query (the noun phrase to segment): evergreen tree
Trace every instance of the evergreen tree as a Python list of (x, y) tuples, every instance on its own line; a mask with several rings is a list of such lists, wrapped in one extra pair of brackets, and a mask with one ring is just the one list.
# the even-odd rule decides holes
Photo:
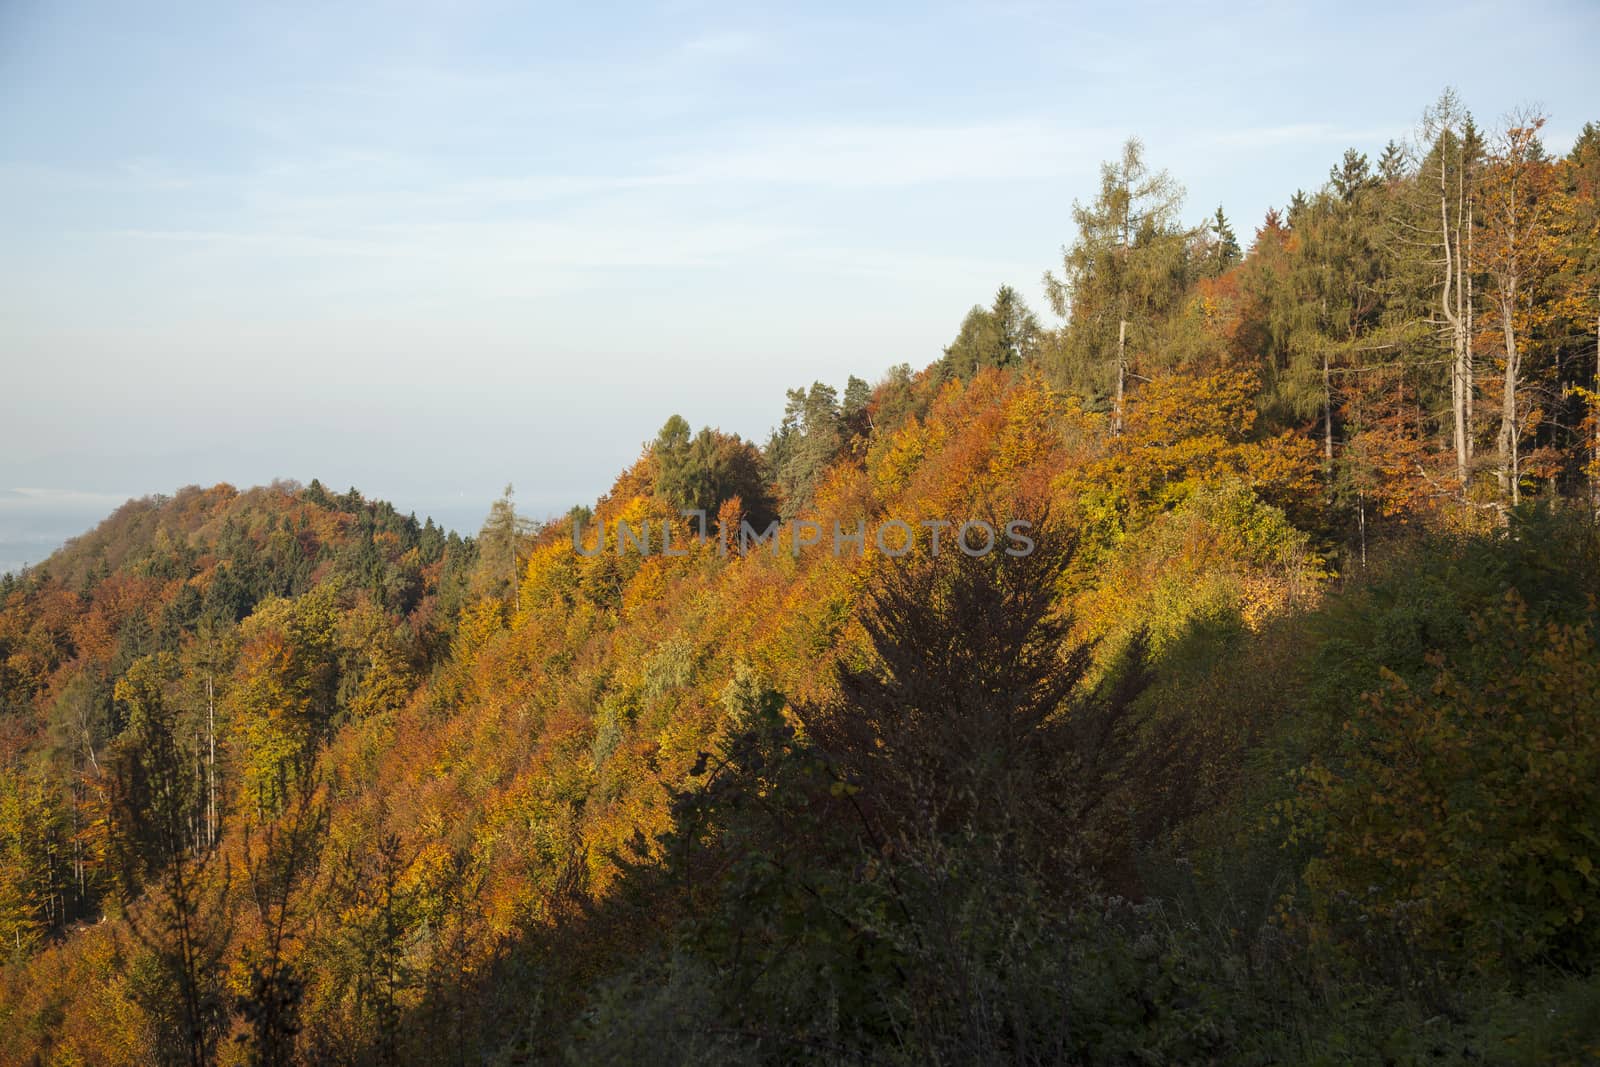
[(1177, 221), (1184, 189), (1164, 171), (1150, 172), (1141, 142), (1130, 138), (1118, 160), (1102, 164), (1100, 192), (1092, 204), (1074, 203), (1073, 216), (1079, 233), (1075, 242), (1065, 249), (1061, 276), (1048, 272), (1043, 280), (1054, 311), (1069, 321), (1056, 377), (1094, 396), (1110, 399), (1114, 426), (1120, 431), (1129, 369), (1155, 354), (1148, 349), (1162, 318), (1180, 301), (1189, 281), (1191, 233)]
[(870, 408), (872, 397), (872, 389), (866, 381), (851, 374), (848, 379), (841, 403), (841, 418), (848, 433), (853, 437), (866, 437), (872, 430)]
[(517, 514), (514, 499), (514, 486), (507, 484), (501, 497), (494, 502), (477, 538), (478, 552), (478, 566), (472, 584), (474, 595), (507, 598), (514, 597), (519, 578), (518, 567), (527, 542), (537, 531), (537, 525)]
[(1377, 173), (1380, 180), (1388, 185), (1395, 185), (1407, 176), (1409, 165), (1406, 152), (1402, 145), (1392, 139), (1387, 142), (1377, 167)]
[(1345, 203), (1350, 203), (1377, 183), (1371, 172), (1367, 156), (1353, 148), (1347, 148), (1340, 164), (1330, 170), (1329, 182), (1332, 193)]
[(815, 381), (809, 390), (789, 389), (783, 421), (770, 439), (764, 458), (780, 491), (782, 517), (793, 517), (810, 504), (817, 481), (840, 452), (844, 442), (837, 390)]
[(1206, 274), (1213, 277), (1219, 276), (1237, 264), (1242, 259), (1242, 252), (1235, 233), (1220, 204), (1207, 226)]
[(759, 517), (770, 518), (771, 507), (760, 452), (739, 437), (706, 427), (690, 438), (688, 422), (676, 414), (663, 426), (652, 448), (656, 493), (678, 510), (698, 510), (706, 513), (708, 524), (725, 501), (739, 497), (744, 514), (754, 522)]
[(1042, 332), (1036, 317), (1013, 287), (1001, 285), (990, 308), (975, 306), (968, 312), (956, 339), (946, 349), (939, 366), (942, 377), (967, 379), (984, 367), (1019, 365), (1037, 356)]

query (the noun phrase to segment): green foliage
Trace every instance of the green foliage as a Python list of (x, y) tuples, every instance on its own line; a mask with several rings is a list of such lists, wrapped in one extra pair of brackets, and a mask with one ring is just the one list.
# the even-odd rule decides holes
[(1235, 232), (1220, 205), (1204, 229), (1207, 243), (1202, 256), (1204, 273), (1212, 277), (1221, 276), (1240, 262), (1243, 252)]
[(1459, 656), (1429, 658), (1435, 674), (1427, 688), (1414, 689), (1393, 673), (1350, 714), (1341, 743), (1327, 763), (1315, 762), (1306, 770), (1296, 814), (1322, 841), (1322, 853), (1305, 871), (1317, 916), (1336, 922), (1372, 924), (1371, 937), (1393, 936), (1439, 964), (1500, 971), (1534, 963), (1581, 965), (1600, 951), (1600, 716), (1600, 656), (1589, 620), (1577, 625), (1534, 621), (1518, 595), (1509, 593), (1504, 604), (1476, 616)]
[(774, 517), (760, 453), (756, 448), (735, 435), (724, 434), (707, 426), (691, 438), (689, 423), (674, 414), (662, 428), (651, 451), (655, 470), (654, 490), (677, 511), (698, 510), (706, 515), (704, 528), (708, 531), (722, 504), (737, 497), (748, 519), (760, 529)]
[(490, 596), (502, 599), (514, 599), (517, 587), (520, 565), (536, 529), (531, 521), (517, 514), (514, 501), (514, 487), (508, 484), (500, 498), (493, 503), (478, 537), (478, 561), (471, 585), (472, 596)]
[(765, 452), (765, 460), (779, 491), (782, 518), (791, 518), (810, 504), (817, 482), (847, 444), (837, 391), (821, 382), (815, 382), (809, 390), (789, 389), (783, 420), (770, 439)]
[(1178, 305), (1191, 279), (1191, 232), (1177, 220), (1184, 190), (1164, 171), (1152, 172), (1145, 161), (1143, 145), (1136, 139), (1128, 140), (1118, 160), (1102, 164), (1100, 191), (1092, 204), (1074, 203), (1073, 215), (1078, 234), (1073, 244), (1064, 249), (1061, 275), (1046, 273), (1045, 286), (1054, 311), (1070, 320), (1065, 345), (1053, 370), (1056, 380), (1095, 400), (1111, 396), (1116, 378), (1119, 337), (1125, 326), (1129, 364), (1155, 364), (1163, 354), (1152, 347), (1162, 318)]
[(276, 813), (289, 797), (289, 784), (304, 775), (314, 745), (331, 723), (336, 708), (339, 681), (336, 626), (338, 617), (331, 589), (324, 588), (294, 600), (277, 599), (261, 605), (241, 630), (242, 645), (235, 683), (230, 694), (230, 709), (243, 749), (241, 784), (243, 795), (256, 810)]
[(1578, 624), (1585, 618), (1592, 597), (1600, 596), (1600, 541), (1586, 519), (1574, 510), (1534, 504), (1511, 514), (1509, 527), (1482, 535), (1433, 534), (1397, 548), (1373, 564), (1372, 572), (1346, 596), (1333, 601), (1319, 617), (1308, 670), (1308, 709), (1315, 721), (1330, 726), (1339, 722), (1367, 691), (1376, 689), (1384, 672), (1393, 673), (1412, 688), (1424, 688), (1437, 671), (1428, 656), (1436, 651), (1453, 660), (1468, 647), (1473, 615), (1497, 609), (1507, 590), (1515, 588), (1536, 623)]
[(0, 954), (20, 960), (36, 945), (40, 937), (60, 920), (65, 911), (68, 888), (59, 858), (70, 832), (70, 811), (56, 784), (38, 768), (0, 765)]
[(227, 1019), (222, 988), (223, 960), (233, 933), (227, 865), (208, 851), (199, 831), (204, 819), (204, 787), (198, 769), (202, 762), (187, 740), (163, 694), (174, 665), (168, 656), (141, 658), (118, 684), (116, 697), (128, 706), (129, 728), (116, 753), (113, 809), (114, 845), (129, 924), (142, 953), (143, 967), (135, 969), (134, 994), (155, 1025), (157, 1062), (208, 1064)]
[[(1600, 747), (1592, 442), (1593, 335), (1600, 133), (1589, 127), (1563, 161), (1531, 148), (1519, 162), (1562, 216), (1536, 251), (1549, 269), (1519, 297), (1529, 374), (1509, 409), (1528, 448), (1519, 487), (1550, 504), (1519, 509), (1451, 451), (1484, 446), (1497, 366), (1492, 329), (1438, 331), (1435, 317), (1490, 312), (1488, 301), (1438, 278), (1445, 253), (1517, 258), (1484, 222), (1497, 164), (1459, 101), (1444, 95), (1416, 151), (1346, 152), (1324, 184), (1268, 215), (1246, 255), (1221, 210), (1196, 229), (1180, 220), (1181, 189), (1132, 143), (1108, 166), (1046, 291), (1064, 325), (1045, 331), (1009, 286), (972, 311), (935, 365), (792, 391), (766, 449), (674, 416), (606, 496), (545, 527), (526, 522), (507, 493), (470, 540), (322, 483), (198, 489), (132, 502), (41, 566), (0, 580), (0, 944), (0, 1059), (27, 1063), (342, 1062), (1120, 1063), (1579, 1062), (1595, 1060)], [(879, 522), (1035, 517), (1029, 556), (917, 556), (575, 554), (568, 533), (675, 522), (687, 508), (725, 529), (782, 515)], [(1477, 379), (1451, 378), (1471, 340)]]
[(1017, 367), (1038, 357), (1043, 333), (1036, 318), (1017, 292), (1011, 286), (1001, 285), (990, 308), (975, 306), (967, 315), (955, 340), (946, 349), (938, 366), (940, 377), (969, 379), (978, 371), (986, 367)]

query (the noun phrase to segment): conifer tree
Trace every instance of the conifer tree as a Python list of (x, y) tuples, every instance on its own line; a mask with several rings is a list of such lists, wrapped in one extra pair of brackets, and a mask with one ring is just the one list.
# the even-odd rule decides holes
[(1128, 377), (1139, 358), (1157, 355), (1147, 350), (1163, 316), (1180, 300), (1189, 280), (1191, 233), (1177, 219), (1185, 191), (1164, 170), (1152, 172), (1145, 161), (1143, 144), (1130, 138), (1118, 160), (1102, 164), (1099, 194), (1091, 204), (1074, 203), (1073, 216), (1079, 234), (1072, 245), (1064, 249), (1061, 276), (1047, 272), (1043, 282), (1055, 313), (1069, 320), (1059, 376), (1104, 397), (1109, 393), (1114, 431), (1120, 432)]

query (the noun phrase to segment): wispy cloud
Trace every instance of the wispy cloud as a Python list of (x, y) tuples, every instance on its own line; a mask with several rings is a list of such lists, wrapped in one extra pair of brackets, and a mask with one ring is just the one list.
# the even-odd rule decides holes
[[(202, 254), (430, 262), (443, 272), (493, 265), (529, 270), (707, 266), (728, 262), (755, 250), (806, 238), (804, 220), (780, 216), (773, 207), (793, 188), (892, 192), (922, 186), (1062, 178), (1090, 173), (1119, 140), (1117, 133), (1032, 119), (1005, 119), (946, 125), (882, 122), (807, 124), (723, 131), (686, 150), (641, 159), (635, 173), (487, 175), (455, 175), (419, 158), (376, 153), (269, 160), (243, 175), (187, 173), (149, 161), (120, 171), (133, 181), (151, 181), (159, 193), (200, 190), (229, 206), (227, 227), (209, 227), (174, 207), (133, 224), (100, 232), (117, 240), (187, 247)], [(742, 189), (746, 205), (737, 211), (724, 201), (728, 189)]]
[(665, 220), (627, 226), (596, 219), (587, 221), (550, 220), (418, 222), (372, 225), (331, 235), (284, 228), (212, 230), (125, 229), (112, 235), (130, 241), (188, 245), (212, 254), (330, 259), (355, 258), (382, 261), (391, 272), (409, 263), (440, 276), (495, 269), (551, 272), (613, 268), (685, 268), (713, 266), (794, 235), (793, 227), (713, 220), (677, 223)]
[(657, 181), (686, 184), (729, 182), (780, 183), (848, 188), (907, 186), (939, 182), (1046, 178), (1092, 172), (1107, 146), (1116, 144), (1116, 137), (1099, 130), (1070, 128), (1038, 119), (1003, 119), (957, 125), (839, 123), (797, 126), (764, 132), (668, 159), (667, 170)]
[(1351, 145), (1380, 144), (1391, 138), (1403, 138), (1408, 131), (1401, 127), (1352, 128), (1328, 123), (1298, 123), (1257, 127), (1228, 129), (1196, 135), (1197, 140), (1233, 149), (1260, 149), (1294, 145)]
[[(1106, 129), (1069, 126), (1040, 119), (1009, 118), (950, 125), (885, 122), (775, 125), (698, 134), (695, 147), (642, 157), (634, 171), (619, 173), (538, 173), (461, 177), (442, 172), (425, 158), (374, 152), (272, 159), (245, 173), (188, 171), (150, 159), (120, 164), (114, 178), (90, 170), (74, 175), (83, 182), (124, 181), (156, 192), (202, 188), (250, 199), (257, 208), (307, 208), (320, 204), (346, 215), (363, 207), (419, 209), (518, 204), (577, 198), (644, 188), (775, 184), (837, 188), (901, 187), (946, 182), (1022, 180), (1092, 174), (1101, 159), (1117, 148), (1124, 134)], [(1229, 143), (1242, 143), (1251, 137), (1282, 141), (1291, 136), (1281, 131), (1242, 131), (1220, 136)], [(55, 171), (52, 181), (68, 177)]]

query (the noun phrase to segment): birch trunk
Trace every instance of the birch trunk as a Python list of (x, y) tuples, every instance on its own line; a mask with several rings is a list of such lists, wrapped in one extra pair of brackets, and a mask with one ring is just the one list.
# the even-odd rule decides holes
[(1440, 169), (1441, 187), (1441, 235), (1445, 257), (1445, 275), (1440, 300), (1440, 306), (1450, 330), (1451, 342), (1451, 386), (1454, 438), (1458, 482), (1464, 496), (1467, 490), (1469, 472), (1468, 433), (1466, 414), (1466, 383), (1462, 380), (1465, 360), (1462, 322), (1452, 294), (1458, 291), (1458, 264), (1453, 245), (1448, 208), (1448, 189), (1445, 166), (1441, 159)]
[(1514, 277), (1508, 289), (1503, 291), (1499, 302), (1505, 342), (1506, 356), (1499, 444), (1500, 459), (1499, 482), (1502, 495), (1509, 497), (1513, 505), (1520, 502), (1518, 439), (1516, 403), (1519, 369), (1519, 356), (1513, 320), (1516, 289), (1516, 282)]
[(1127, 365), (1125, 348), (1127, 320), (1119, 320), (1119, 333), (1117, 363), (1117, 374), (1115, 388), (1113, 428), (1116, 435), (1120, 435), (1123, 428), (1125, 384)]

